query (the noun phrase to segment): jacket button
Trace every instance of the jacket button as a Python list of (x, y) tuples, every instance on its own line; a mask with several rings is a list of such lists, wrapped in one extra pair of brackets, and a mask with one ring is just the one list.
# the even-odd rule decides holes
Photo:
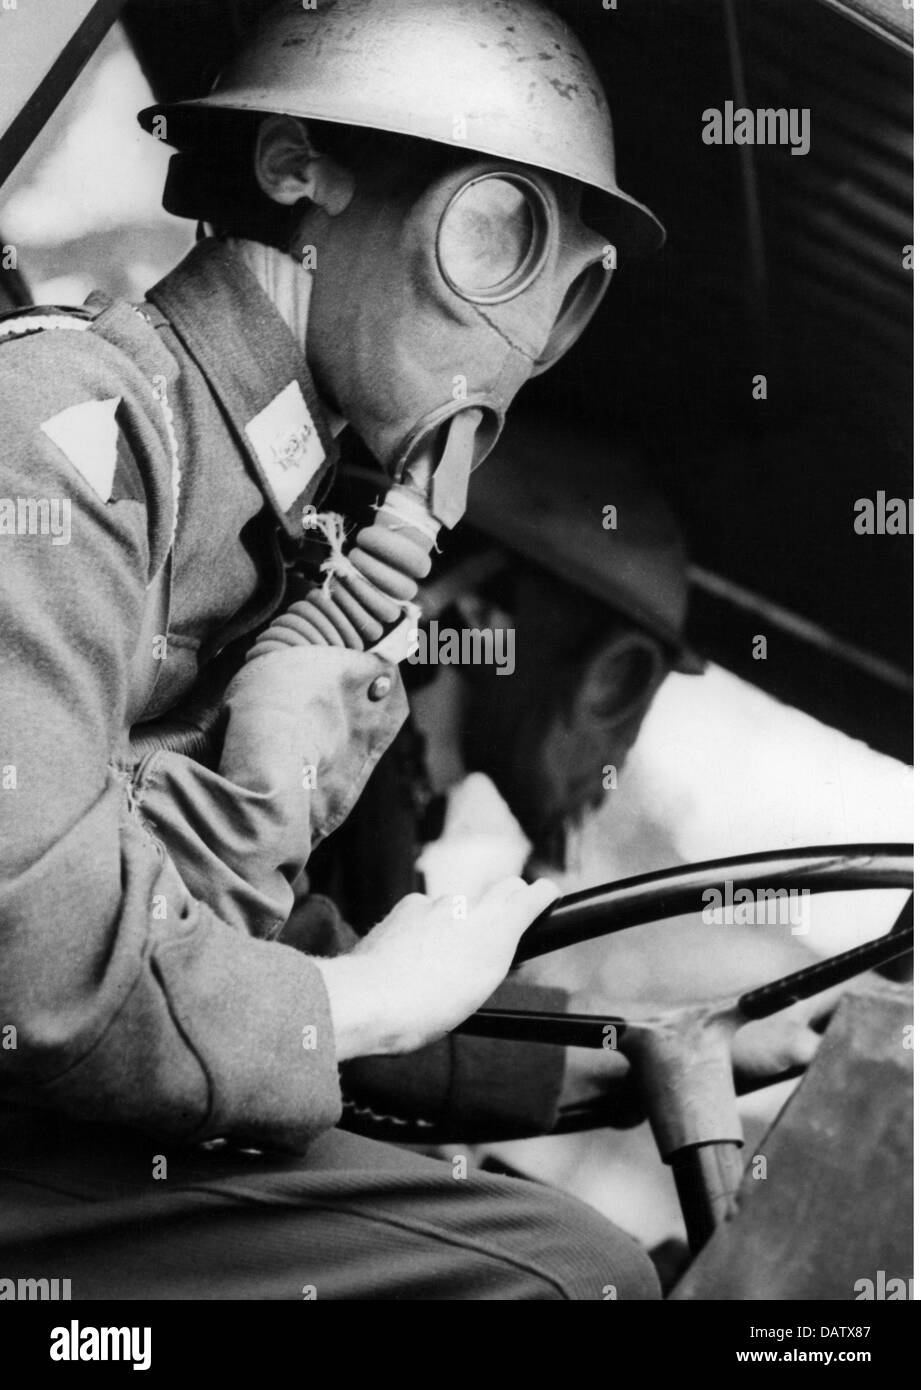
[(382, 675), (375, 678), (368, 691), (369, 697), (372, 701), (380, 701), (386, 698), (389, 694), (392, 688), (392, 678), (386, 675)]

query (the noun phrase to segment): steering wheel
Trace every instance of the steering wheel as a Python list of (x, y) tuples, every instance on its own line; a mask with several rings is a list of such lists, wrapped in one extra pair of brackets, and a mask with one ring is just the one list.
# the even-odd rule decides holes
[[(612, 1040), (631, 1063), (631, 1074), (664, 1161), (672, 1167), (693, 1252), (700, 1248), (719, 1223), (733, 1213), (742, 1171), (742, 1132), (732, 1071), (731, 1044), (734, 1033), (746, 1023), (769, 1016), (859, 974), (903, 959), (913, 950), (912, 903), (910, 898), (889, 934), (740, 995), (671, 1010), (640, 1022), (606, 1015), (567, 1015), (541, 1011), (481, 1009), (456, 1030), (461, 1033), (542, 1043), (611, 1048)], [(707, 889), (731, 879), (737, 889), (795, 889), (812, 893), (873, 888), (903, 889), (912, 887), (912, 847), (885, 844), (832, 846), (763, 853), (701, 863), (592, 888), (561, 898), (527, 929), (516, 957), (516, 963), (618, 931), (700, 909)], [(610, 1123), (610, 1111), (597, 1105), (569, 1109), (555, 1133), (594, 1128)], [(803, 1073), (802, 1066), (748, 1087), (754, 1090)]]

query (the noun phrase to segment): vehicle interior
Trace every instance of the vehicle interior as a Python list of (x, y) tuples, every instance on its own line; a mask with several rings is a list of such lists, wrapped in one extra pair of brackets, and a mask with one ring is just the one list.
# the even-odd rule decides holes
[[(590, 52), (612, 102), (620, 181), (661, 218), (669, 237), (659, 254), (618, 264), (612, 288), (575, 351), (520, 393), (502, 441), (472, 483), (469, 515), (446, 542), (422, 602), (425, 620), (534, 621), (546, 645), (508, 681), (408, 673), (414, 721), (318, 864), (319, 879), (358, 928), (370, 925), (418, 880), (420, 851), (453, 892), (432, 848), (449, 829), (461, 841), (516, 839), (492, 800), (451, 801), (463, 776), (486, 774), (525, 836), (518, 865), (557, 872), (564, 896), (526, 935), (518, 964), (529, 979), (597, 989), (607, 1006), (567, 1016), (484, 1008), (462, 1027), (480, 1035), (598, 1047), (615, 1035), (649, 1123), (623, 1132), (598, 1108), (569, 1112), (552, 1138), (437, 1135), (440, 1144), (466, 1143), (476, 1162), (558, 1183), (599, 1206), (653, 1248), (672, 1299), (844, 1298), (838, 1270), (857, 1252), (868, 1270), (910, 1268), (911, 957), (912, 563), (912, 11), (896, 0), (662, 0), (555, 0)], [(67, 180), (67, 143), (126, 105), (204, 95), (264, 0), (43, 0), (43, 45), (0, 15), (0, 32), (16, 51), (15, 79), (0, 101), (0, 309), (80, 301), (94, 284), (136, 298), (191, 246), (196, 228), (164, 214), (156, 202), (169, 154), (133, 127), (106, 154), (133, 190), (118, 207)], [(747, 1097), (734, 1091), (727, 1041), (744, 1024), (850, 981), (814, 1063)], [(789, 888), (812, 895), (809, 931), (700, 923), (701, 893), (727, 880), (746, 890)], [(808, 157), (783, 146), (708, 145), (701, 138), (702, 113), (731, 101), (736, 108), (809, 108)], [(566, 711), (569, 782), (502, 756), (532, 703), (534, 766)], [(355, 441), (341, 485), (344, 506), (365, 506), (375, 464)], [(401, 1142), (423, 1141), (384, 1119), (355, 1116), (354, 1127)], [(619, 764), (613, 791), (579, 780), (584, 766)], [(620, 510), (615, 530), (585, 523), (607, 504)], [(454, 716), (461, 721), (450, 756), (437, 731)], [(760, 1183), (757, 1156), (783, 1177)], [(613, 660), (632, 633), (630, 669)], [(382, 827), (380, 805), (405, 806)], [(646, 671), (639, 650), (663, 664)]]

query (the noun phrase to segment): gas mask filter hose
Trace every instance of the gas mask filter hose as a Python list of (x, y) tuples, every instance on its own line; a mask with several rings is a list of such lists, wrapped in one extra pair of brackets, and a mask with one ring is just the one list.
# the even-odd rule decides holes
[(412, 488), (399, 484), (391, 487), (372, 524), (359, 532), (348, 554), (344, 553), (344, 525), (336, 514), (308, 514), (305, 524), (322, 533), (333, 551), (321, 568), (326, 576), (324, 584), (280, 614), (249, 651), (247, 661), (280, 648), (305, 644), (335, 646), (357, 650), (380, 650), (381, 654), (396, 662), (409, 654), (418, 611), (413, 604), (420, 582), (428, 575), (439, 526), (422, 497)]
[(464, 513), (477, 432), (483, 417), (481, 409), (468, 406), (426, 433), (412, 460), (404, 468), (402, 481), (391, 486), (372, 524), (361, 531), (346, 555), (344, 523), (340, 515), (308, 512), (304, 527), (318, 530), (330, 544), (331, 554), (321, 567), (326, 581), (279, 616), (249, 651), (247, 661), (281, 647), (306, 643), (372, 651), (395, 663), (409, 656), (415, 645), (419, 611), (414, 602), (420, 583), (431, 569), (431, 555), (441, 526), (453, 527)]

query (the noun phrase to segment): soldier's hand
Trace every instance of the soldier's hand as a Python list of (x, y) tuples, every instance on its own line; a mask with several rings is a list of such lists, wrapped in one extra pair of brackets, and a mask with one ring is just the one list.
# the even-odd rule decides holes
[(808, 1066), (815, 1056), (831, 1014), (840, 998), (854, 983), (846, 982), (809, 999), (801, 1001), (773, 1016), (746, 1024), (734, 1036), (731, 1047), (736, 1081), (752, 1083), (764, 1081), (795, 1067)]
[[(736, 1085), (754, 1089), (794, 1069), (810, 1065), (821, 1042), (821, 1036), (840, 997), (853, 985), (850, 981), (798, 1003), (773, 1016), (745, 1024), (731, 1038), (731, 1055)], [(614, 1127), (626, 1128), (640, 1123), (645, 1118), (642, 1097), (626, 1058), (614, 1050), (568, 1048), (561, 1102), (562, 1106), (606, 1103), (606, 1122)], [(591, 993), (573, 997), (570, 1011), (599, 1014), (622, 1012)]]
[(340, 1062), (357, 1056), (390, 1055), (413, 1051), (439, 1038), (459, 1024), (485, 1002), (506, 977), (522, 934), (535, 918), (559, 896), (557, 888), (546, 879), (527, 886), (520, 878), (508, 878), (493, 886), (473, 902), (459, 895), (433, 899), (421, 894), (408, 895), (349, 955), (316, 961), (327, 985)]

